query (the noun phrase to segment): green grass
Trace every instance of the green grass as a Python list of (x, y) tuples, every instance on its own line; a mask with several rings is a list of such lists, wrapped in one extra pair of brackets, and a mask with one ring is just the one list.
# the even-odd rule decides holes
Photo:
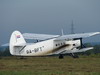
[(100, 60), (99, 56), (95, 57), (97, 56), (92, 57), (94, 56), (90, 57), (91, 56), (87, 57), (89, 56), (80, 56), (80, 58), (78, 59), (73, 59), (72, 57), (66, 56), (65, 55), (64, 59), (58, 59), (58, 57), (54, 56), (56, 57), (31, 57), (23, 59), (19, 59), (18, 57), (13, 57), (13, 56), (11, 57), (5, 57), (1, 59), (0, 60), (0, 75), (100, 75)]
[(23, 71), (11, 71), (13, 72), (7, 71), (2, 71), (1, 73), (0, 71), (0, 75), (100, 75), (100, 73), (96, 72), (38, 72), (26, 71), (27, 72)]

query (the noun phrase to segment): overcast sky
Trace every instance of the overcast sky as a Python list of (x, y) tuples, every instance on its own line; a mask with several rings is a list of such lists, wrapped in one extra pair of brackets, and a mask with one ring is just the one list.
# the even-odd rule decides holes
[[(100, 31), (100, 0), (0, 0), (0, 44), (3, 44), (9, 42), (9, 39), (11, 34), (14, 30), (18, 30), (22, 32), (22, 33), (29, 32), (34, 33), (57, 34), (61, 34), (61, 32), (60, 32), (62, 28), (64, 29), (64, 33), (67, 34), (69, 34), (71, 31), (71, 27), (72, 19), (74, 24), (74, 29), (75, 33), (91, 32)], [(92, 41), (100, 41), (100, 36), (97, 36), (93, 38)]]

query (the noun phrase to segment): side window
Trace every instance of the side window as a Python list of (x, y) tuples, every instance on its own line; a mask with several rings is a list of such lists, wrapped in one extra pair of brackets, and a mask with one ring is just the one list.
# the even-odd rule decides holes
[(56, 46), (58, 46), (57, 43)]

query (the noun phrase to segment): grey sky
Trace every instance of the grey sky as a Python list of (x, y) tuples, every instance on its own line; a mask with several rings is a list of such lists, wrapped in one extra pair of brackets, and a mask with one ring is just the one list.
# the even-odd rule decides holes
[[(2, 44), (8, 42), (11, 34), (14, 30), (18, 30), (22, 32), (22, 33), (26, 32), (37, 33), (56, 34), (61, 34), (60, 30), (63, 28), (65, 34), (69, 34), (70, 33), (70, 29), (71, 21), (73, 20), (75, 27), (74, 26), (75, 30), (76, 33), (85, 32), (89, 32), (100, 31), (100, 0), (0, 0), (0, 44)], [(95, 42), (96, 41), (100, 41), (100, 37), (98, 36), (93, 38)]]

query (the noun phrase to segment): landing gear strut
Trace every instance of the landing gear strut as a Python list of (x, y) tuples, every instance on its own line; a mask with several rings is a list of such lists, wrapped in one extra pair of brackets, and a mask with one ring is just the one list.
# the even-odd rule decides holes
[(73, 58), (79, 58), (79, 56), (74, 54), (71, 54)]
[(64, 57), (61, 53), (59, 56), (59, 59), (63, 59)]

